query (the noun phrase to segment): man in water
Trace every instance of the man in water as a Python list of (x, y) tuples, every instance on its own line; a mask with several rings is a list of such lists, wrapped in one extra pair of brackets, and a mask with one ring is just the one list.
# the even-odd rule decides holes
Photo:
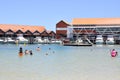
[(23, 53), (22, 47), (20, 47), (19, 53)]
[(19, 52), (19, 56), (22, 57), (23, 56), (23, 52), (22, 47), (20, 47)]

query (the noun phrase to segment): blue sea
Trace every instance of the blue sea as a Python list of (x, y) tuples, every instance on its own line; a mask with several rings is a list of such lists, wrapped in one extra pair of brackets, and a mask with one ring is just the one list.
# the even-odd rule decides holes
[[(65, 46), (54, 44), (32, 44), (27, 45), (23, 44), (24, 45), (6, 44), (0, 44), (0, 80), (120, 80), (120, 45), (101, 45), (85, 46), (81, 46), (77, 47), (73, 46)], [(24, 52), (22, 56), (19, 56), (19, 48), (21, 47), (23, 48), (23, 52), (26, 50), (32, 50), (33, 54), (34, 55), (25, 55)], [(118, 52), (118, 56), (114, 58), (111, 58), (110, 53), (110, 52), (113, 48)], [(40, 47), (40, 51), (36, 51), (37, 47)]]

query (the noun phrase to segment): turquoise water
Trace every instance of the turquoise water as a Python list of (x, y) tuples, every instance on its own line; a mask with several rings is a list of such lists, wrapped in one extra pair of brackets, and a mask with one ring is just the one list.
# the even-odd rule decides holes
[[(4, 44), (0, 44), (0, 80), (120, 80), (120, 45), (96, 45), (87, 47), (74, 47), (70, 46), (54, 45), (50, 44), (46, 45), (42, 45), (38, 44), (34, 45), (20, 45)], [(32, 57), (31, 55), (23, 55), (21, 58), (18, 54), (20, 46), (23, 48), (23, 51), (28, 50), (32, 50), (33, 53)], [(117, 50), (119, 55), (115, 58), (111, 58), (110, 54), (110, 50), (113, 49), (113, 48)], [(37, 46), (38, 47), (40, 47), (40, 51), (36, 51)]]

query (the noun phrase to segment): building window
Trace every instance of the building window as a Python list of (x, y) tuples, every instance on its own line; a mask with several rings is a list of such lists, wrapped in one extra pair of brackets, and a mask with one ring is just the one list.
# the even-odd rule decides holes
[(67, 28), (56, 28), (56, 30), (67, 30)]

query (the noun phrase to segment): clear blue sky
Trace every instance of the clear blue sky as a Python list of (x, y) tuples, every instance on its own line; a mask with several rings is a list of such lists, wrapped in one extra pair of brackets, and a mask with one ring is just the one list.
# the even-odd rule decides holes
[(61, 20), (65, 20), (67, 22), (71, 22), (73, 18), (92, 18), (113, 17), (120, 17), (120, 0), (0, 0), (0, 24), (12, 24), (29, 25), (40, 25), (45, 26), (48, 30), (52, 30), (55, 31), (55, 29), (56, 23), (60, 21)]

